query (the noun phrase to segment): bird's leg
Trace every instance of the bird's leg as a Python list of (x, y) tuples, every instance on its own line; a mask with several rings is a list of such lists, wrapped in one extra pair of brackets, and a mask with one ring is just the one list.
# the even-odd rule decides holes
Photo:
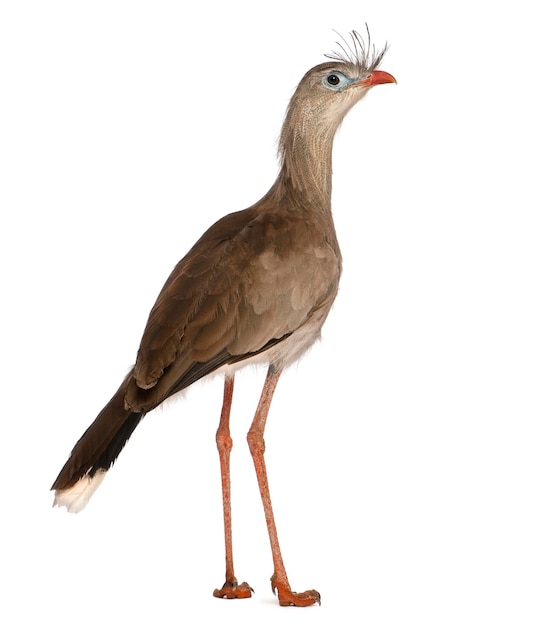
[(301, 593), (296, 593), (291, 590), (281, 554), (270, 496), (264, 456), (265, 447), (264, 438), (264, 432), (269, 409), (274, 392), (282, 370), (270, 365), (256, 413), (247, 436), (248, 443), (255, 467), (261, 496), (263, 503), (271, 547), (274, 566), (274, 573), (271, 579), (271, 584), (273, 592), (277, 591), (280, 605), (285, 606), (309, 606), (320, 602), (320, 595), (316, 590), (311, 590)]
[(231, 510), (230, 475), (230, 455), (232, 447), (229, 424), (234, 382), (234, 376), (229, 374), (225, 378), (223, 403), (220, 422), (216, 435), (217, 448), (220, 455), (224, 525), (226, 568), (226, 576), (223, 588), (214, 590), (213, 595), (219, 598), (227, 598), (231, 599), (251, 597), (253, 590), (246, 582), (238, 584), (234, 573), (232, 539)]

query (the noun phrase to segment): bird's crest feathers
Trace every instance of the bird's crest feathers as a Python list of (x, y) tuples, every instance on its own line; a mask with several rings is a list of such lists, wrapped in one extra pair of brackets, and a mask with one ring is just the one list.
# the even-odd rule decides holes
[(337, 44), (340, 50), (325, 54), (326, 57), (335, 61), (352, 64), (358, 68), (358, 73), (361, 75), (374, 71), (380, 64), (388, 47), (387, 42), (383, 49), (377, 50), (374, 44), (371, 44), (369, 28), (366, 23), (366, 38), (353, 29), (350, 33), (350, 42), (338, 32), (334, 31), (341, 39)]

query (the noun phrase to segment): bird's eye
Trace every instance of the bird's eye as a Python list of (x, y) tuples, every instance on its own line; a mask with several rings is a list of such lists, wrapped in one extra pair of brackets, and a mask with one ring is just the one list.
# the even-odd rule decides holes
[(333, 71), (328, 73), (323, 80), (323, 84), (330, 89), (337, 90), (342, 90), (346, 86), (352, 82), (349, 78), (342, 73), (338, 71)]
[(338, 75), (336, 74), (331, 74), (327, 76), (327, 81), (330, 85), (335, 86), (339, 84), (340, 83), (340, 79)]

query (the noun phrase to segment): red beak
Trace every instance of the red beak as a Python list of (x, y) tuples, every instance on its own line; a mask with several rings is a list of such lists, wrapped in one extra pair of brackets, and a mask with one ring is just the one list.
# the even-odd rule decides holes
[(388, 83), (397, 83), (396, 79), (392, 75), (385, 71), (375, 70), (368, 78), (363, 80), (358, 83), (359, 86), (372, 87), (376, 85)]

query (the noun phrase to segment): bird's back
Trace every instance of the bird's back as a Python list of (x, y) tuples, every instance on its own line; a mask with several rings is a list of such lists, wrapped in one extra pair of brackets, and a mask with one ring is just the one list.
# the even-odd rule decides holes
[(170, 395), (226, 364), (246, 361), (261, 354), (284, 365), (298, 357), (317, 337), (337, 292), (341, 263), (337, 242), (326, 235), (324, 226), (309, 218), (305, 211), (277, 205), (265, 200), (246, 210), (230, 214), (215, 223), (198, 241), (175, 268), (163, 288), (149, 316), (130, 383), (126, 392), (126, 403), (134, 410), (149, 410)]

